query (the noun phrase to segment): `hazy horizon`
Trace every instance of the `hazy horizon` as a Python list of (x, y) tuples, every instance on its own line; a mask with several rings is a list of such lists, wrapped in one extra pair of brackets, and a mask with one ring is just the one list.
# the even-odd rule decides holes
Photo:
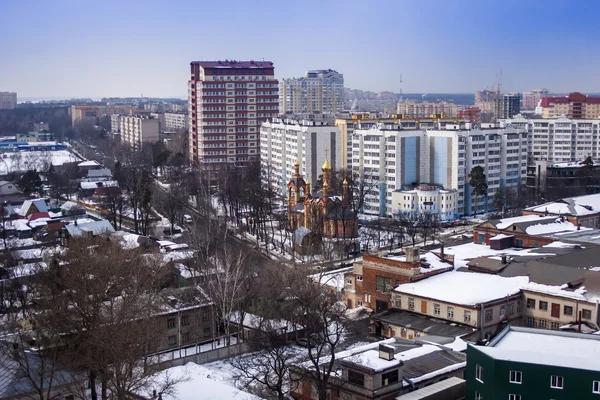
[(423, 1), (382, 1), (372, 4), (357, 1), (251, 2), (234, 1), (224, 5), (184, 0), (172, 3), (157, 0), (118, 2), (114, 0), (92, 3), (63, 0), (53, 2), (24, 0), (0, 3), (0, 91), (16, 91), (20, 99), (34, 98), (43, 99), (120, 97), (185, 97), (190, 62), (194, 60), (250, 59), (274, 61), (277, 79), (302, 76), (306, 70), (331, 68), (343, 73), (346, 87), (377, 92), (386, 91), (399, 92), (402, 73), (404, 93), (469, 93), (491, 87), (501, 70), (503, 91), (521, 92), (541, 87), (560, 93), (575, 91), (589, 93), (600, 92), (600, 82), (597, 78), (599, 27), (595, 20), (600, 4), (594, 1), (506, 1), (501, 4), (471, 0)]

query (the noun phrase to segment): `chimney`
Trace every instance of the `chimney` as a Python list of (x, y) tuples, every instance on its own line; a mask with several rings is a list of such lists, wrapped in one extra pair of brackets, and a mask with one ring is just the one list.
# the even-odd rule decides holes
[(420, 254), (419, 247), (409, 247), (404, 249), (406, 256), (406, 262), (412, 263), (416, 263), (420, 261)]
[(379, 347), (379, 358), (385, 360), (390, 361), (394, 359), (394, 347), (384, 344), (380, 344)]
[(441, 243), (440, 256), (442, 262), (444, 262), (445, 261), (445, 257), (444, 248), (445, 243)]
[(503, 264), (506, 264), (507, 262), (507, 255), (503, 254), (501, 260)]

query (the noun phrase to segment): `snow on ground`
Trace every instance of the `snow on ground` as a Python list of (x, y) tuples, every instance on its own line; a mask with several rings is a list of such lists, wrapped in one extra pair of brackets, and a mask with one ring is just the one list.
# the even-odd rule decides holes
[(185, 381), (180, 383), (175, 386), (176, 393), (173, 395), (162, 396), (166, 400), (195, 400), (199, 399), (208, 400), (222, 400), (226, 399), (245, 400), (257, 400), (261, 398), (236, 388), (233, 384), (234, 380), (230, 379), (224, 379), (213, 371), (205, 366), (198, 365), (191, 362), (181, 366), (173, 367), (161, 372), (155, 381), (159, 382), (168, 376), (172, 379), (184, 379)]
[(395, 290), (397, 293), (437, 299), (441, 301), (470, 306), (513, 295), (520, 292), (521, 288), (529, 282), (529, 277), (516, 277), (506, 278), (495, 275), (453, 271), (431, 277), (417, 282), (398, 285)]
[(557, 241), (556, 241), (549, 244), (542, 246), (545, 248), (572, 248), (576, 246), (578, 246), (578, 244), (574, 243), (568, 243)]
[(10, 152), (2, 153), (2, 157), (0, 159), (0, 173), (4, 174), (16, 171), (22, 171), (35, 169), (39, 171), (46, 170), (50, 164), (57, 166), (70, 162), (77, 162), (82, 161), (72, 153), (66, 150), (58, 150), (56, 151), (28, 151)]

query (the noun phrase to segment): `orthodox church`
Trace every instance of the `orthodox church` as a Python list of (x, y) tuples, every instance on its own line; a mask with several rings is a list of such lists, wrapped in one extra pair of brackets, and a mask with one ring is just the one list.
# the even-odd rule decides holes
[(295, 167), (295, 172), (287, 186), (289, 221), (292, 231), (302, 228), (306, 228), (315, 234), (330, 238), (352, 238), (357, 236), (358, 228), (358, 221), (348, 204), (348, 181), (344, 178), (343, 185), (343, 192), (341, 196), (329, 187), (330, 183), (332, 168), (326, 157), (325, 162), (322, 167), (323, 183), (322, 190), (312, 195), (310, 180), (305, 181), (299, 172), (300, 164), (296, 160)]

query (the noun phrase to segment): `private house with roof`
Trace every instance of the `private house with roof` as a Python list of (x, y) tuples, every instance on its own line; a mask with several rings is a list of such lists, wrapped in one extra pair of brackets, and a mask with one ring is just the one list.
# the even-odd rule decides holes
[(493, 399), (525, 400), (529, 399), (584, 400), (600, 399), (600, 336), (569, 332), (561, 332), (521, 327), (508, 326), (486, 346), (469, 345), (467, 351), (467, 367), (465, 373), (467, 384), (466, 399), (483, 400)]
[[(551, 236), (554, 234), (572, 232), (583, 229), (587, 229), (568, 221), (566, 217), (562, 216), (547, 216), (536, 214), (531, 214), (510, 218), (505, 218), (497, 220), (490, 220), (476, 226), (474, 230), (474, 243), (479, 244), (486, 244), (494, 247), (499, 250), (510, 247), (527, 248), (532, 248), (541, 247), (557, 240)], [(502, 243), (493, 243), (494, 241), (502, 239)]]
[(540, 205), (527, 208), (523, 211), (523, 215), (555, 216), (564, 218), (569, 222), (576, 226), (592, 228), (596, 229), (600, 228), (600, 194), (587, 195), (562, 199), (554, 202), (545, 203)]
[(294, 231), (300, 228), (305, 228), (315, 234), (330, 238), (355, 238), (358, 234), (358, 220), (348, 205), (348, 181), (344, 179), (342, 196), (330, 188), (332, 168), (327, 158), (322, 166), (323, 184), (322, 190), (312, 194), (311, 190), (310, 181), (306, 182), (299, 172), (300, 164), (296, 161), (294, 174), (287, 186), (289, 221), (290, 227)]
[[(404, 248), (404, 256), (364, 255), (362, 262), (353, 262), (353, 270), (344, 275), (345, 280), (343, 294), (343, 299), (349, 308), (364, 306), (370, 308), (376, 312), (380, 312), (393, 307), (392, 294), (395, 287), (401, 284), (418, 281), (453, 269), (453, 265), (449, 262), (443, 261), (439, 258), (428, 253), (426, 258), (421, 259), (419, 248)], [(446, 260), (442, 252), (441, 257)]]
[[(389, 339), (337, 353), (333, 372), (329, 381), (329, 398), (342, 400), (359, 399), (394, 399), (398, 396), (452, 377), (462, 377), (466, 362), (465, 354), (448, 350), (438, 346), (397, 339)], [(294, 399), (303, 400), (318, 399), (318, 394), (314, 386), (306, 377), (306, 370), (313, 367), (307, 363), (290, 367), (291, 387), (291, 394)]]
[(18, 194), (22, 192), (16, 187), (16, 185), (11, 182), (3, 180), (1, 180), (0, 183), (0, 196), (5, 196), (9, 195)]

